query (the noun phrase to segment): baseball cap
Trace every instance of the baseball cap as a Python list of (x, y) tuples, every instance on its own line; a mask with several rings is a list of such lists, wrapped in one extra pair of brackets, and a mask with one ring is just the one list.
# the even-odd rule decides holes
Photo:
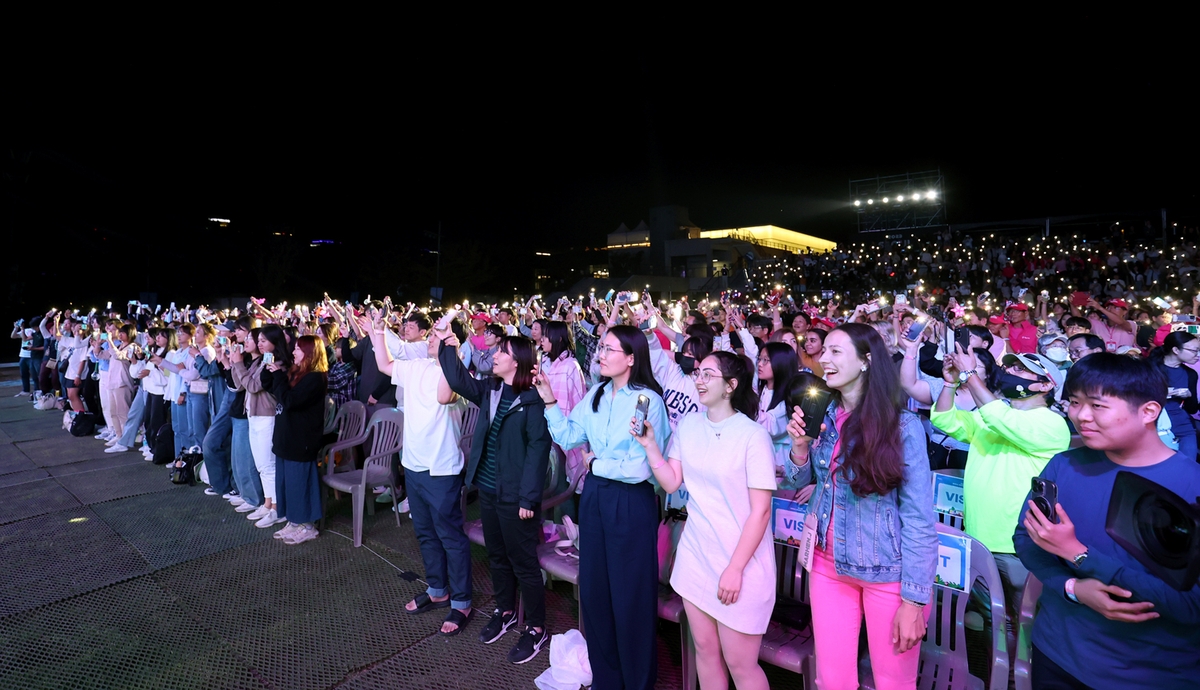
[(1006, 367), (1018, 364), (1034, 374), (1050, 379), (1055, 385), (1055, 400), (1059, 399), (1065, 382), (1065, 374), (1053, 361), (1042, 355), (1026, 353), (1006, 354), (1002, 359), (1002, 365)]
[(481, 320), (488, 324), (492, 323), (491, 317), (486, 314), (482, 312), (478, 312), (471, 317), (472, 320)]
[(1028, 306), (1021, 302), (1014, 302), (1007, 305), (1006, 304), (1005, 311), (1015, 309), (1021, 311), (1028, 311)]
[(1107, 302), (1108, 306), (1128, 309), (1128, 304), (1124, 300), (1120, 299), (1112, 299)]

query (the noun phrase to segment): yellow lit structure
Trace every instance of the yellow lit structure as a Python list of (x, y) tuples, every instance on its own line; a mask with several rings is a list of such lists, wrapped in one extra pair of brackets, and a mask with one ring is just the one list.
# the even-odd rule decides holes
[(810, 250), (819, 253), (830, 251), (836, 248), (837, 243), (772, 225), (712, 230), (694, 230), (689, 234), (692, 239), (720, 239), (729, 238), (793, 253), (797, 253)]

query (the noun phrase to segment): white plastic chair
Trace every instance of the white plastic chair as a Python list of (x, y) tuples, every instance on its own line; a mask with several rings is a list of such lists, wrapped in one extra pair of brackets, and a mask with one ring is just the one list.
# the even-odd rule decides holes
[[(348, 440), (345, 444), (357, 445), (371, 441), (370, 450), (361, 470), (336, 473), (329, 472), (321, 478), (323, 486), (351, 494), (353, 510), (353, 542), (355, 547), (361, 546), (364, 504), (370, 514), (374, 514), (374, 501), (366, 501), (368, 487), (386, 483), (391, 489), (393, 496), (398, 496), (391, 469), (391, 457), (403, 449), (403, 413), (395, 408), (381, 408), (374, 413), (363, 435), (358, 439)], [(399, 512), (394, 514), (398, 527), (400, 523)], [(331, 448), (337, 448), (344, 444), (338, 443)]]

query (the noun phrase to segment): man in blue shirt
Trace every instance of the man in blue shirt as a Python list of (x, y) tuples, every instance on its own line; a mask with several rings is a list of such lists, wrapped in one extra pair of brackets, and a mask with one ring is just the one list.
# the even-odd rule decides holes
[(1162, 444), (1155, 425), (1167, 397), (1164, 375), (1147, 362), (1109, 353), (1098, 353), (1079, 360), (1068, 372), (1063, 397), (1070, 400), (1069, 415), (1087, 446), (1060, 453), (1051, 459), (1039, 477), (1055, 482), (1058, 488), (1057, 523), (1050, 521), (1028, 501), (1016, 528), (1014, 542), (1021, 561), (1044, 585), (1033, 629), (1032, 680), (1033, 688), (1195, 688), (1200, 674), (1200, 585), (1180, 593), (1156, 577), (1105, 532), (1106, 514), (1118, 471), (1133, 472), (1191, 501), (1200, 494), (1200, 465)]

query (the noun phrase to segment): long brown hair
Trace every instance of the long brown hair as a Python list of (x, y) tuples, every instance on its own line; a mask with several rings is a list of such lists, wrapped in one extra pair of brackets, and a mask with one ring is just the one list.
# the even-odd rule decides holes
[(499, 347), (514, 359), (516, 366), (516, 371), (512, 385), (513, 390), (519, 394), (533, 387), (533, 375), (532, 370), (535, 365), (536, 351), (532, 340), (523, 336), (502, 336)]
[(851, 322), (836, 329), (849, 337), (859, 357), (870, 362), (863, 373), (863, 392), (860, 403), (843, 423), (841, 435), (841, 471), (848, 480), (854, 495), (885, 494), (899, 487), (903, 481), (904, 459), (899, 416), (904, 404), (898, 373), (889, 351), (882, 338), (873, 327)]
[(328, 365), (325, 348), (319, 337), (311, 335), (305, 335), (298, 339), (297, 344), (304, 354), (304, 358), (300, 363), (292, 365), (289, 372), (289, 385), (295, 386), (301, 378), (312, 372), (319, 372), (324, 377), (328, 369)]

